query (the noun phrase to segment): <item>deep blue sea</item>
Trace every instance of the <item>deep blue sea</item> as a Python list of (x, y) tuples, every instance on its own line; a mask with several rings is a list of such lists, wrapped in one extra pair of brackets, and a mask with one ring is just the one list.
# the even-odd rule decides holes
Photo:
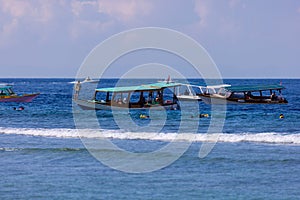
[[(300, 199), (300, 79), (225, 79), (224, 83), (234, 85), (282, 83), (286, 88), (282, 93), (290, 103), (284, 105), (227, 105), (224, 124), (210, 124), (211, 118), (197, 118), (198, 112), (212, 115), (212, 107), (201, 102), (189, 105), (185, 111), (176, 110), (115, 112), (107, 111), (84, 111), (72, 104), (73, 84), (68, 83), (74, 79), (0, 79), (0, 82), (13, 83), (16, 94), (40, 92), (39, 96), (30, 103), (0, 103), (0, 199), (197, 199)], [(82, 84), (80, 98), (91, 98), (95, 87), (111, 87), (118, 81), (114, 79), (106, 79), (95, 85), (90, 83)], [(205, 144), (211, 144), (208, 135), (219, 140), (204, 158), (199, 158), (199, 150)], [(136, 155), (148, 155), (145, 162), (136, 162), (125, 157), (122, 151), (132, 152)], [(181, 148), (186, 147), (186, 151), (173, 162), (158, 169), (150, 168), (180, 154)], [(150, 155), (150, 153), (172, 146), (169, 144), (177, 144), (179, 148), (175, 148), (167, 153)], [(129, 85), (149, 83), (149, 80), (127, 80)], [(210, 126), (220, 127), (220, 131), (207, 134)], [(191, 79), (190, 84), (204, 85), (203, 80)], [(24, 106), (24, 111), (16, 111), (12, 107)], [(150, 115), (150, 119), (140, 119), (140, 114)], [(118, 150), (110, 148), (109, 143), (119, 147)], [(148, 167), (150, 172), (137, 173)], [(223, 112), (219, 114), (217, 109), (216, 116), (221, 118)], [(285, 115), (284, 119), (279, 118), (280, 113)], [(116, 161), (112, 166), (108, 163), (112, 160)], [(95, 120), (97, 127), (90, 123)], [(119, 169), (130, 169), (125, 172)], [(94, 155), (102, 156), (103, 160)]]

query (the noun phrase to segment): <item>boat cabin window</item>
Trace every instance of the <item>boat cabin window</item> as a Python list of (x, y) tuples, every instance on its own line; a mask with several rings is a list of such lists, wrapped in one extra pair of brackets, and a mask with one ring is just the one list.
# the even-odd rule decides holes
[(143, 92), (143, 96), (140, 100), (140, 103), (152, 104), (155, 100), (156, 96), (157, 98), (157, 93), (156, 93), (152, 91), (145, 91)]
[[(131, 93), (130, 99), (130, 103), (135, 104), (142, 104), (140, 105), (149, 104), (157, 104), (161, 102), (162, 95), (161, 91), (144, 91), (142, 92), (138, 91), (140, 92), (135, 92)], [(167, 97), (167, 99), (169, 95), (164, 93), (164, 97), (163, 98)], [(172, 94), (173, 96), (173, 93)]]
[[(163, 97), (164, 103), (169, 103), (173, 102), (174, 93), (174, 89), (172, 88), (165, 88), (163, 92)], [(189, 95), (188, 93), (187, 95)]]
[(255, 91), (251, 92), (246, 92), (246, 96), (250, 98), (253, 98), (260, 97), (260, 92), (258, 91)]
[(181, 85), (183, 86), (178, 87), (178, 91), (177, 94), (180, 95), (190, 95), (191, 91), (191, 88), (186, 85)]
[(112, 101), (119, 104), (123, 104), (127, 103), (127, 101), (128, 93), (113, 93), (112, 98), (113, 98)]
[[(261, 91), (262, 97), (269, 98), (271, 98), (271, 94), (273, 94), (269, 91)], [(277, 93), (276, 92), (276, 94), (277, 94)]]
[(218, 94), (224, 96), (225, 96), (227, 92), (224, 88), (220, 88), (218, 91)]
[(243, 99), (244, 97), (244, 92), (236, 92), (232, 93), (233, 94), (229, 97), (234, 98)]
[(187, 95), (194, 96), (198, 94), (201, 94), (202, 93), (199, 87), (195, 87), (186, 85), (182, 85), (182, 86), (176, 88), (177, 92), (176, 90), (176, 94), (181, 95)]
[[(107, 98), (106, 100), (107, 94), (107, 92), (97, 92), (96, 91), (94, 100), (97, 101), (102, 102), (106, 102)], [(110, 102), (112, 95), (112, 93), (109, 93), (109, 97), (108, 99)]]
[(130, 103), (138, 103), (140, 98), (141, 92), (132, 92), (130, 96)]
[(192, 92), (194, 95), (198, 95), (202, 93), (199, 87), (194, 87), (192, 88)]
[(205, 88), (207, 89), (203, 92), (206, 94), (217, 94), (219, 89), (220, 88)]
[(12, 90), (11, 88), (7, 88), (7, 90), (10, 95), (15, 94)]
[(7, 90), (9, 89), (3, 89), (0, 91), (0, 95), (4, 96), (5, 95), (10, 95), (9, 91)]

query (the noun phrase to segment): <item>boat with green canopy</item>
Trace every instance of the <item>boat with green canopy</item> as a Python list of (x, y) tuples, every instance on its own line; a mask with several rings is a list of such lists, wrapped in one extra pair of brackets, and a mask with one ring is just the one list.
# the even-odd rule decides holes
[(76, 99), (73, 101), (83, 109), (104, 110), (111, 110), (112, 108), (123, 109), (140, 109), (159, 108), (163, 107), (167, 109), (179, 109), (178, 100), (175, 94), (176, 87), (180, 87), (181, 83), (177, 83), (171, 82), (172, 83), (162, 82), (147, 84), (135, 86), (114, 87), (104, 88), (95, 89), (93, 99), (90, 100)]
[(30, 102), (36, 97), (40, 94), (39, 93), (29, 94), (17, 95), (13, 90), (12, 85), (5, 83), (1, 83), (0, 86), (0, 102)]
[(270, 85), (256, 85), (234, 86), (226, 86), (214, 87), (213, 93), (209, 88), (209, 85), (207, 88), (200, 96), (203, 101), (208, 104), (222, 104), (226, 103), (235, 104), (284, 104), (289, 102), (282, 96), (282, 90), (286, 88), (280, 84), (272, 84)]

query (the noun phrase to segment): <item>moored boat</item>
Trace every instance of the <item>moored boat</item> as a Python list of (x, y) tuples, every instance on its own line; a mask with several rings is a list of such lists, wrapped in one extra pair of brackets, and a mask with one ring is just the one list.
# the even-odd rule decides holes
[[(286, 87), (276, 84), (271, 85), (257, 85), (235, 86), (207, 86), (205, 91), (200, 96), (203, 101), (208, 104), (222, 104), (226, 103), (233, 104), (283, 104), (288, 102), (282, 95), (282, 91)], [(211, 90), (212, 87), (215, 90)]]
[(0, 102), (30, 102), (36, 97), (40, 94), (38, 93), (31, 94), (27, 94), (19, 95), (15, 94), (12, 88), (12, 85), (6, 84), (0, 84)]
[(176, 87), (180, 86), (180, 83), (175, 83), (157, 82), (159, 83), (148, 84), (136, 86), (118, 87), (104, 88), (100, 88), (95, 90), (93, 99), (90, 100), (74, 99), (74, 102), (79, 106), (84, 109), (103, 110), (111, 110), (112, 108), (123, 109), (159, 109), (163, 107), (167, 109), (178, 109), (178, 100), (175, 94)]

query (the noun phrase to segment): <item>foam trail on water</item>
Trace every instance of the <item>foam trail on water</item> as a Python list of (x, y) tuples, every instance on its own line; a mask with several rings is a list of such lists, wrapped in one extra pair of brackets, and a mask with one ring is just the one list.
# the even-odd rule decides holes
[[(127, 132), (119, 130), (111, 130), (79, 129), (53, 129), (31, 128), (0, 128), (0, 134), (14, 134), (36, 136), (48, 137), (71, 138), (78, 138), (82, 137), (87, 138), (96, 138), (113, 139), (136, 140), (140, 139), (142, 140), (165, 141), (177, 141), (200, 142), (209, 142), (211, 137), (207, 137), (207, 134), (200, 133), (198, 134), (183, 133), (179, 134), (173, 133), (158, 133), (136, 132)], [(225, 142), (232, 143), (245, 142), (264, 143), (285, 144), (289, 144), (300, 145), (300, 134), (294, 133), (296, 134), (280, 133), (271, 132), (267, 133), (237, 133), (229, 134), (225, 133), (215, 134), (219, 136), (218, 142)]]

